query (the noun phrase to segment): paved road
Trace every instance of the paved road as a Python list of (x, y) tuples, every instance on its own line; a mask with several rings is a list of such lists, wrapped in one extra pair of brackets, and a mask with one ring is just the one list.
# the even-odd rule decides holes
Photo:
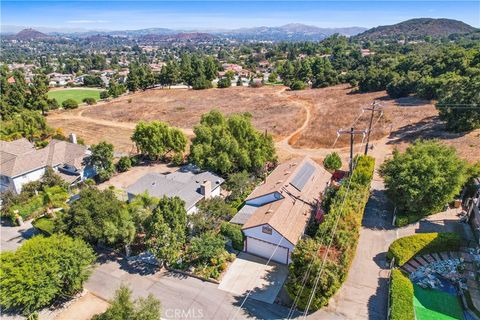
[(244, 319), (248, 318), (281, 319), (288, 313), (288, 309), (283, 307), (249, 299), (242, 308), (238, 308), (242, 302), (243, 298), (218, 289), (218, 284), (203, 281), (193, 278), (165, 271), (158, 271), (143, 265), (132, 264), (121, 258), (102, 256), (97, 267), (90, 278), (85, 287), (91, 292), (104, 299), (111, 299), (116, 289), (123, 283), (127, 285), (132, 289), (134, 296), (145, 296), (152, 294), (161, 300), (162, 306), (163, 318), (168, 319)]
[(358, 246), (347, 280), (339, 291), (331, 300), (329, 306), (308, 316), (312, 319), (332, 320), (341, 319), (356, 319), (383, 320), (387, 318), (387, 307), (389, 270), (387, 265), (386, 254), (389, 246), (395, 239), (417, 233), (438, 232), (458, 232), (468, 239), (473, 239), (468, 225), (457, 222), (459, 209), (448, 210), (428, 217), (416, 223), (400, 228), (393, 228), (391, 224), (392, 220), (392, 209), (388, 207), (388, 203), (385, 195), (383, 182), (376, 173), (372, 182), (371, 195), (365, 210)]
[(0, 251), (13, 251), (17, 249), (22, 243), (24, 241), (30, 238), (39, 232), (32, 226), (31, 221), (27, 221), (21, 226), (10, 226), (2, 222), (0, 229), (0, 236), (1, 240)]

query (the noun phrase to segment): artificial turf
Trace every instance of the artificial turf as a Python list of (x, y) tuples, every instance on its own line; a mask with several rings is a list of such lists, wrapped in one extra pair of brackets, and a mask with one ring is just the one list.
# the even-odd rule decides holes
[(96, 100), (100, 100), (100, 94), (101, 90), (90, 88), (80, 89), (72, 89), (52, 90), (47, 93), (49, 98), (55, 99), (61, 105), (63, 101), (68, 99), (72, 99), (78, 102), (78, 103), (82, 103), (83, 99), (88, 97), (92, 97)]
[(424, 289), (414, 284), (414, 306), (416, 318), (418, 320), (450, 320), (457, 319), (462, 320), (464, 319), (462, 306), (458, 297), (442, 291), (429, 289)]

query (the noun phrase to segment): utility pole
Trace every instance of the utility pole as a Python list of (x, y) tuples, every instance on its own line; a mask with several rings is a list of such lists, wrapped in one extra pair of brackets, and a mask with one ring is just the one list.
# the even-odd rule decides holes
[(372, 111), (369, 123), (369, 125), (367, 133), (367, 137), (366, 141), (365, 150), (364, 154), (367, 155), (369, 146), (369, 142), (372, 125), (373, 120), (375, 112), (379, 112), (383, 113), (383, 110), (377, 109), (376, 110), (377, 105), (377, 101), (373, 101), (372, 103), (372, 107), (370, 108), (365, 108), (362, 110), (367, 111)]
[(337, 135), (345, 134), (349, 134), (350, 136), (350, 175), (353, 171), (353, 152), (354, 140), (354, 136), (360, 134), (364, 136), (365, 136), (366, 132), (365, 130), (354, 130), (353, 126), (350, 130), (342, 130), (342, 129), (337, 131)]

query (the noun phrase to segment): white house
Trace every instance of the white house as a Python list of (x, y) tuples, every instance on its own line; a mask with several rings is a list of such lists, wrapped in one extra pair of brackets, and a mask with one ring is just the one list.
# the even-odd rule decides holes
[(85, 146), (74, 143), (54, 139), (44, 148), (40, 149), (36, 149), (33, 144), (26, 139), (22, 138), (14, 141), (0, 141), (0, 192), (4, 192), (10, 190), (18, 194), (20, 193), (24, 184), (41, 179), (44, 174), (47, 167), (51, 167), (67, 182), (71, 184), (75, 183), (93, 175), (93, 170), (88, 171), (84, 163), (85, 159), (90, 156), (90, 152)]
[(285, 264), (290, 263), (290, 255), (297, 243), (304, 233), (305, 228), (312, 214), (317, 209), (321, 195), (327, 186), (331, 176), (325, 169), (309, 158), (305, 157), (294, 159), (279, 165), (266, 179), (264, 183), (258, 186), (247, 198), (243, 207), (230, 222), (242, 225), (242, 230), (245, 236), (244, 251), (268, 259)]
[(221, 186), (225, 179), (207, 171), (203, 171), (192, 165), (187, 165), (172, 173), (167, 174), (155, 173), (148, 173), (131, 185), (126, 190), (130, 202), (135, 196), (146, 192), (151, 196), (160, 198), (164, 196), (172, 197), (176, 196), (183, 200), (188, 214), (196, 213), (197, 209), (197, 205), (201, 200), (213, 197), (220, 196)]

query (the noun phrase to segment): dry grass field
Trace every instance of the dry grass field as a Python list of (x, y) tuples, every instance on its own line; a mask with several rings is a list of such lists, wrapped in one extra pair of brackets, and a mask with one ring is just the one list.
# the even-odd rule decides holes
[[(192, 136), (192, 129), (199, 121), (202, 114), (212, 109), (217, 109), (227, 114), (242, 112), (252, 113), (254, 126), (260, 130), (266, 130), (275, 136), (282, 159), (300, 150), (302, 154), (311, 154), (315, 158), (328, 151), (337, 137), (336, 133), (339, 128), (348, 129), (356, 119), (355, 129), (367, 129), (370, 116), (369, 112), (362, 113), (362, 109), (368, 107), (375, 100), (379, 101), (384, 111), (383, 117), (374, 116), (373, 140), (389, 137), (387, 144), (403, 149), (416, 138), (437, 138), (449, 145), (454, 146), (462, 157), (471, 161), (480, 160), (480, 130), (463, 135), (447, 133), (443, 130), (443, 125), (437, 117), (438, 113), (432, 103), (414, 98), (389, 99), (385, 92), (357, 94), (352, 93), (348, 85), (339, 85), (334, 87), (300, 91), (289, 91), (280, 86), (257, 88), (246, 88), (212, 89), (199, 91), (179, 89), (166, 90), (156, 89), (125, 96), (112, 101), (91, 106), (86, 106), (73, 110), (52, 112), (47, 119), (49, 125), (56, 128), (60, 127), (67, 133), (74, 132), (89, 144), (105, 140), (113, 143), (117, 151), (126, 152), (133, 151), (130, 137), (136, 123), (141, 120), (160, 120), (184, 129), (188, 135)], [(348, 136), (342, 136), (336, 143), (335, 148), (348, 147), (349, 140)], [(361, 137), (357, 137), (356, 142), (360, 142)]]
[(160, 120), (182, 128), (193, 128), (200, 120), (202, 114), (212, 109), (217, 109), (226, 114), (248, 112), (253, 115), (253, 122), (256, 127), (262, 130), (267, 130), (277, 138), (284, 137), (293, 131), (303, 123), (305, 114), (298, 102), (291, 99), (283, 93), (284, 88), (274, 87), (264, 87), (255, 89), (246, 87), (232, 87), (228, 89), (193, 90), (175, 89), (170, 90), (166, 89), (151, 90), (134, 95), (120, 98), (99, 107), (89, 109), (82, 114), (86, 117), (108, 120), (114, 120), (122, 122), (137, 122), (141, 120)]
[[(358, 130), (367, 130), (371, 114), (368, 110), (362, 113), (362, 109), (370, 107), (374, 100), (379, 101), (384, 114), (380, 118), (378, 112), (374, 118), (374, 127), (372, 133), (373, 140), (379, 139), (407, 125), (413, 124), (438, 114), (433, 105), (428, 102), (412, 98), (406, 98), (394, 100), (388, 98), (385, 92), (379, 92), (356, 94), (350, 93), (351, 89), (347, 84), (322, 89), (288, 92), (295, 99), (301, 99), (306, 103), (310, 105), (311, 119), (306, 129), (297, 137), (290, 142), (294, 147), (303, 148), (330, 148), (336, 139), (338, 128), (349, 129), (358, 117), (354, 127)], [(348, 146), (350, 139), (349, 135), (342, 135), (336, 143), (337, 147)], [(355, 141), (361, 141), (360, 135)]]

